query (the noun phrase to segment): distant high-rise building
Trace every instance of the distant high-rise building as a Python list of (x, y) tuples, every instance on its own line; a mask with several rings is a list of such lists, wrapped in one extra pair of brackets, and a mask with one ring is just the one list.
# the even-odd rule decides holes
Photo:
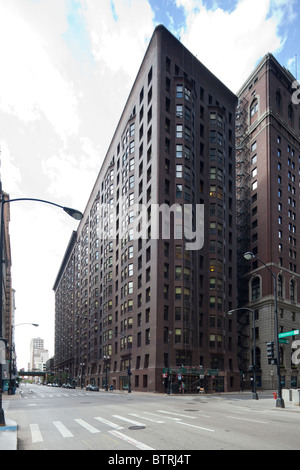
[[(300, 105), (294, 98), (296, 80), (289, 71), (280, 65), (271, 54), (267, 54), (261, 61), (238, 92), (238, 101), (236, 125), (236, 164), (237, 182), (239, 287), (239, 306), (245, 306), (255, 310), (256, 364), (258, 385), (268, 388), (277, 387), (276, 366), (268, 364), (267, 343), (275, 340), (275, 327), (274, 278), (277, 286), (279, 332), (298, 330), (300, 323), (300, 237), (299, 216), (300, 178)], [(253, 351), (253, 334), (251, 312), (242, 310), (239, 314), (239, 347), (240, 368), (246, 375), (253, 362), (251, 355)], [(299, 387), (299, 368), (292, 362), (293, 348), (293, 340), (300, 340), (300, 336), (290, 337), (280, 344), (281, 380), (284, 387)], [(249, 251), (256, 256), (250, 261), (244, 260), (243, 254)]]
[(30, 347), (30, 370), (33, 371), (38, 371), (42, 372), (45, 370), (46, 362), (48, 361), (49, 357), (49, 351), (46, 349), (44, 349), (44, 340), (38, 337), (31, 340)]
[[(237, 287), (235, 161), (235, 118), (236, 96), (173, 36), (164, 27), (158, 26), (153, 35), (87, 204), (85, 212), (77, 233), (73, 233), (54, 286), (56, 303), (55, 348), (55, 367), (57, 371), (65, 369), (80, 383), (94, 382), (103, 387), (111, 385), (119, 389), (131, 387), (143, 391), (178, 391), (184, 382), (186, 391), (197, 391), (201, 388), (211, 391), (228, 391), (240, 389), (240, 376), (237, 364), (236, 316), (228, 316), (227, 311), (236, 307)], [(161, 217), (160, 232), (156, 231), (159, 211)]]

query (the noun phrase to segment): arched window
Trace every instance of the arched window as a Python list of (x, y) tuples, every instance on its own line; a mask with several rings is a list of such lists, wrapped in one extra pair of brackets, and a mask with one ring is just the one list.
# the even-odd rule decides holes
[(258, 101), (256, 97), (252, 102), (250, 106), (250, 124), (251, 124), (257, 119), (258, 105)]
[(251, 299), (254, 300), (259, 299), (260, 297), (260, 278), (258, 277), (256, 277), (252, 280), (251, 285)]
[(283, 279), (281, 275), (279, 275), (278, 278), (278, 295), (279, 297), (283, 297)]
[(258, 109), (258, 101), (256, 98), (252, 103), (250, 107), (250, 119), (257, 113)]
[(295, 281), (292, 279), (290, 282), (290, 299), (291, 301), (295, 301)]

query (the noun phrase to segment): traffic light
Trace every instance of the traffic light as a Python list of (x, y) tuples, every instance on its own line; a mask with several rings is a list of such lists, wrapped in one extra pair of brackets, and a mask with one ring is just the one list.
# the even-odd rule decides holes
[(274, 341), (270, 342), (268, 342), (267, 345), (267, 357), (273, 359), (274, 359), (275, 354), (274, 347)]
[(267, 343), (267, 350), (268, 364), (271, 365), (276, 365), (277, 363), (277, 357), (275, 360), (274, 342), (275, 341)]

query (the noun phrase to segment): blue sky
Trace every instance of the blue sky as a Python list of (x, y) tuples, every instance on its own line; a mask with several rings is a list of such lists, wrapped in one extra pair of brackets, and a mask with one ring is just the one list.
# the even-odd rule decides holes
[[(295, 57), (299, 51), (300, 37), (299, 23), (300, 19), (300, 4), (298, 0), (293, 2), (279, 1), (275, 1), (267, 2), (269, 6), (268, 13), (265, 19), (273, 17), (278, 19), (276, 26), (277, 35), (282, 38), (283, 46), (274, 50), (270, 50), (281, 64), (289, 68), (292, 73), (296, 75), (296, 63)], [(175, 0), (149, 0), (155, 14), (155, 22), (163, 24), (171, 30), (176, 37), (182, 37), (181, 31), (187, 32), (187, 17), (186, 10), (183, 5), (189, 3), (184, 1), (180, 3)], [(236, 11), (237, 5), (241, 2), (230, 0), (204, 0), (201, 2), (192, 0), (191, 2), (195, 11), (201, 14), (201, 9), (206, 10), (211, 12), (211, 25), (214, 25), (213, 15), (218, 9), (230, 15)], [(253, 9), (260, 9), (259, 3), (253, 2)], [(256, 13), (249, 18), (249, 21), (256, 21)], [(257, 57), (257, 62), (262, 58), (260, 53)], [(263, 36), (263, 27), (258, 34)], [(210, 47), (206, 42), (205, 47)], [(270, 52), (266, 48), (265, 53)], [(255, 42), (253, 46), (255, 49)]]
[[(156, 25), (162, 23), (208, 68), (235, 93), (265, 53), (272, 52), (281, 64), (288, 68), (295, 74), (295, 55), (299, 58), (300, 30), (300, 0), (6, 0), (0, 0), (0, 122), (1, 176), (3, 188), (12, 197), (30, 197), (44, 199), (84, 210), (112, 136)], [(17, 351), (21, 366), (26, 366), (29, 359), (29, 345), (32, 335), (44, 337), (46, 346), (53, 354), (54, 322), (54, 299), (52, 288), (72, 231), (77, 229), (77, 223), (54, 209), (33, 204), (11, 204), (11, 232), (13, 264), (13, 286), (16, 290), (16, 323), (32, 322), (41, 324), (39, 329), (22, 335), (22, 326), (17, 332)]]

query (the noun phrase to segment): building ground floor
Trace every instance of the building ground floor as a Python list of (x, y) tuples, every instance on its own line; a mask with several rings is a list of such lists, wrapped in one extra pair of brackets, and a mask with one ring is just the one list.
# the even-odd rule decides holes
[[(264, 371), (258, 370), (256, 376), (256, 383), (257, 389), (271, 390), (278, 388), (278, 378), (277, 369), (274, 367)], [(300, 370), (296, 369), (287, 370), (283, 368), (280, 373), (281, 387), (283, 388), (290, 389), (294, 388), (296, 389), (300, 388)], [(241, 390), (253, 388), (253, 373), (241, 373)]]
[(70, 362), (68, 365), (57, 367), (55, 369), (54, 375), (57, 381), (61, 381), (60, 377), (63, 371), (64, 381), (72, 382), (75, 386), (84, 388), (89, 384), (94, 384), (103, 389), (123, 390), (124, 391), (133, 390), (143, 392), (152, 392), (177, 394), (182, 393), (192, 394), (199, 393), (218, 393), (236, 391), (240, 391), (240, 373), (232, 371), (224, 371), (216, 369), (204, 369), (201, 367), (187, 367), (151, 368), (140, 370), (133, 369), (116, 372), (109, 369), (109, 365), (101, 374), (95, 374), (86, 373), (90, 368), (74, 368)]

